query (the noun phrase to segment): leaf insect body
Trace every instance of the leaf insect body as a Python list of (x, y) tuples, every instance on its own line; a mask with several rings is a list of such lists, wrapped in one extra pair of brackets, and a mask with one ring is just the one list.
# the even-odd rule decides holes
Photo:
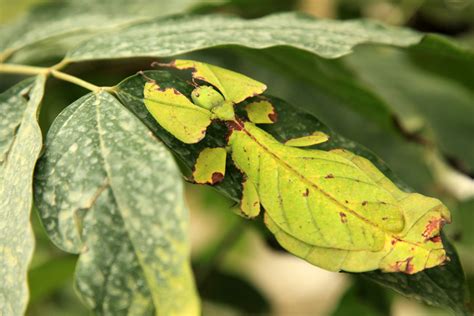
[(203, 139), (207, 128), (214, 119), (225, 121), (230, 133), (226, 148), (205, 148), (196, 160), (193, 176), (196, 183), (214, 184), (224, 179), (227, 152), (231, 154), (233, 162), (244, 175), (240, 207), (243, 214), (248, 218), (257, 217), (263, 205), (265, 223), (283, 247), (292, 253), (320, 267), (334, 271), (364, 272), (379, 269), (385, 272), (400, 272), (412, 274), (444, 263), (447, 259), (440, 236), (440, 231), (443, 224), (450, 221), (450, 212), (439, 200), (414, 193), (403, 192), (369, 161), (346, 150), (339, 149), (328, 151), (301, 148), (327, 141), (329, 136), (317, 130), (312, 134), (289, 140), (283, 145), (255, 124), (272, 124), (277, 116), (272, 104), (266, 100), (253, 102), (245, 106), (248, 119), (237, 117), (234, 111), (235, 105), (250, 97), (259, 95), (266, 89), (265, 85), (243, 75), (216, 66), (189, 60), (176, 60), (168, 66), (179, 69), (192, 69), (193, 78), (211, 84), (198, 86), (191, 92), (191, 100), (173, 88), (161, 89), (155, 82), (146, 82), (144, 89), (144, 103), (148, 110), (162, 127), (181, 141), (189, 144), (196, 143)]

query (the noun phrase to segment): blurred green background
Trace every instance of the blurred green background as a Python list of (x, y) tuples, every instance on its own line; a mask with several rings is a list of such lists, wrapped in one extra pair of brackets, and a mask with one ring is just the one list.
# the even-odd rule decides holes
[[(451, 117), (457, 108), (468, 108), (467, 113), (474, 113), (473, 83), (463, 80), (463, 70), (434, 61), (431, 68), (416, 67), (416, 52), (365, 45), (357, 48), (354, 54), (335, 61), (329, 61), (310, 56), (312, 69), (298, 67), (297, 63), (271, 59), (272, 50), (280, 50), (278, 56), (287, 56), (287, 60), (292, 60), (293, 49), (273, 48), (261, 52), (240, 48), (218, 48), (192, 53), (189, 57), (232, 66), (251, 76), (258, 77), (270, 87), (270, 92), (295, 104), (304, 104), (319, 101), (311, 111), (336, 131), (363, 144), (382, 157), (405, 182), (420, 192), (442, 198), (453, 210), (454, 223), (446, 228), (448, 235), (454, 241), (460, 254), (472, 293), (474, 285), (474, 234), (471, 227), (474, 222), (474, 188), (472, 171), (449, 157), (441, 157), (404, 133), (404, 129), (424, 136), (441, 131), (437, 138), (449, 145), (456, 142), (456, 134), (451, 132), (449, 122), (472, 122), (474, 117)], [(188, 185), (186, 194), (191, 213), (192, 228), (193, 261), (206, 315), (448, 315), (446, 311), (407, 299), (353, 275), (326, 272), (280, 251), (274, 240), (261, 234), (261, 228), (255, 223), (249, 225), (232, 212), (234, 205), (210, 188)], [(204, 1), (192, 9), (193, 13), (231, 13), (247, 18), (254, 18), (281, 11), (301, 11), (318, 17), (344, 19), (369, 18), (426, 32), (434, 32), (454, 37), (464, 45), (474, 50), (474, 2), (469, 0), (402, 0), (398, 1), (354, 0), (227, 0), (215, 2)], [(74, 293), (73, 284), (75, 257), (61, 252), (50, 243), (34, 213), (33, 220), (37, 243), (30, 273), (31, 301), (27, 315), (88, 315), (87, 311)], [(369, 88), (393, 107), (392, 111), (404, 119), (400, 130), (384, 128), (357, 112), (331, 99), (331, 88), (354, 83)], [(112, 85), (141, 69), (149, 69), (150, 59), (91, 62), (70, 66), (67, 71), (97, 84)], [(86, 92), (80, 88), (60, 81), (49, 81), (40, 120), (45, 132), (58, 112)], [(0, 26), (21, 18), (33, 5), (52, 1), (36, 0), (0, 0)], [(310, 82), (305, 72), (319, 72), (321, 82)], [(18, 78), (10, 76), (0, 82), (2, 91)], [(51, 64), (57, 60), (39, 60), (37, 64)], [(319, 92), (314, 86), (323, 87)]]

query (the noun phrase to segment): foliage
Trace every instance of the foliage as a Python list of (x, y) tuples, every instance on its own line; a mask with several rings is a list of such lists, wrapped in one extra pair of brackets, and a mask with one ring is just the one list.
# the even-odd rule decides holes
[[(465, 277), (460, 262), (472, 261), (472, 238), (460, 244), (461, 261), (449, 238), (468, 227), (473, 208), (456, 190), (456, 185), (445, 181), (446, 170), (466, 176), (473, 174), (474, 156), (471, 145), (473, 105), (474, 53), (448, 38), (363, 19), (343, 21), (319, 19), (296, 13), (279, 13), (252, 20), (212, 13), (218, 10), (238, 11), (244, 1), (214, 1), (205, 5), (198, 1), (180, 1), (60, 2), (40, 5), (18, 21), (0, 28), (0, 69), (3, 92), (0, 96), (0, 249), (0, 312), (3, 316), (24, 314), (28, 303), (27, 276), (30, 263), (31, 312), (41, 297), (63, 285), (60, 279), (52, 279), (42, 290), (36, 285), (42, 274), (47, 275), (49, 265), (56, 264), (66, 280), (76, 257), (51, 254), (56, 261), (41, 257), (46, 243), (40, 236), (43, 229), (56, 246), (64, 251), (78, 255), (74, 276), (75, 287), (85, 305), (97, 315), (197, 315), (200, 306), (196, 287), (205, 302), (212, 301), (238, 308), (239, 302), (216, 291), (216, 286), (230, 292), (240, 289), (253, 297), (252, 303), (242, 304), (244, 312), (264, 312), (268, 310), (264, 297), (251, 284), (215, 270), (205, 286), (196, 284), (191, 270), (188, 211), (184, 202), (181, 176), (173, 157), (177, 160), (185, 176), (189, 178), (201, 151), (208, 147), (223, 147), (226, 127), (212, 122), (203, 141), (185, 145), (155, 121), (143, 101), (144, 84), (151, 78), (163, 88), (175, 89), (190, 99), (194, 85), (176, 76), (173, 70), (152, 70), (128, 77), (135, 72), (149, 68), (152, 61), (184, 55), (232, 69), (265, 83), (269, 89), (266, 96), (278, 114), (277, 123), (260, 126), (280, 142), (318, 131), (329, 136), (329, 140), (316, 146), (323, 150), (344, 148), (368, 160), (401, 189), (438, 197), (452, 208), (454, 229), (446, 231), (444, 245), (451, 260), (445, 265), (414, 274), (371, 272), (358, 274), (357, 283), (341, 300), (347, 307), (357, 303), (362, 284), (368, 279), (413, 298), (448, 309), (457, 314), (468, 314)], [(225, 178), (214, 187), (231, 201), (240, 202), (243, 176), (230, 162), (225, 169)], [(37, 256), (32, 260), (34, 245), (30, 219), (33, 197), (43, 228), (35, 229)], [(383, 314), (390, 302), (369, 305), (366, 310), (373, 314)], [(255, 226), (261, 236), (268, 236), (259, 219), (241, 224)], [(88, 94), (60, 83), (67, 82), (89, 90)], [(263, 5), (248, 15), (257, 16), (266, 13)], [(30, 76), (20, 81), (3, 73)], [(367, 299), (372, 302), (379, 298), (371, 292)], [(193, 11), (208, 14), (186, 15)], [(251, 109), (251, 100), (243, 103)], [(468, 264), (466, 273), (474, 273)], [(201, 281), (199, 268), (195, 277)]]

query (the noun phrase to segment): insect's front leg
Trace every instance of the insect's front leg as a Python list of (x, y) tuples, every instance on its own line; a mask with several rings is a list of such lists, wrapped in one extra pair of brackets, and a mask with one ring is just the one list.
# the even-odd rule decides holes
[(242, 196), (240, 204), (240, 209), (243, 215), (248, 218), (253, 218), (258, 216), (260, 212), (260, 199), (256, 188), (253, 182), (248, 179), (245, 179), (242, 184)]
[(216, 148), (206, 148), (200, 152), (193, 169), (193, 178), (196, 183), (201, 184), (210, 184), (212, 185), (222, 181), (225, 175), (226, 163), (227, 149), (220, 147)]

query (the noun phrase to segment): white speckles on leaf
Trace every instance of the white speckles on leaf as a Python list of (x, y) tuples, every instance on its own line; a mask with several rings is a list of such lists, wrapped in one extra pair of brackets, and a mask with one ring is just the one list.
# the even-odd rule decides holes
[(113, 33), (95, 36), (69, 52), (68, 57), (72, 61), (106, 58), (117, 58), (147, 56), (163, 57), (177, 55), (196, 50), (215, 46), (232, 44), (245, 46), (253, 48), (264, 48), (285, 45), (302, 49), (327, 58), (335, 58), (350, 53), (354, 46), (363, 43), (375, 43), (400, 46), (407, 46), (417, 44), (422, 38), (421, 34), (405, 29), (386, 26), (373, 21), (340, 21), (317, 19), (293, 13), (276, 14), (253, 20), (242, 19), (234, 17), (214, 15), (202, 16), (189, 16), (157, 19), (149, 22), (131, 26)]
[[(14, 23), (7, 26), (0, 34), (0, 50), (11, 49), (23, 49), (38, 42), (47, 40), (49, 45), (53, 45), (56, 49), (45, 49), (39, 51), (44, 54), (59, 54), (58, 49), (65, 49), (95, 34), (116, 28), (120, 28), (131, 23), (139, 23), (148, 18), (178, 13), (200, 4), (200, 0), (180, 0), (151, 2), (147, 0), (120, 0), (108, 1), (83, 0), (79, 1), (54, 1), (43, 6), (39, 5), (33, 10)], [(14, 56), (22, 61), (39, 57), (28, 53)], [(212, 0), (216, 2), (224, 0)], [(59, 46), (56, 41), (60, 42)]]
[[(28, 291), (26, 279), (28, 266), (30, 262), (34, 246), (34, 241), (30, 223), (30, 212), (32, 205), (32, 181), (34, 168), (41, 149), (42, 137), (37, 121), (38, 110), (43, 94), (45, 79), (42, 75), (21, 82), (0, 95), (0, 215), (0, 263), (0, 316), (16, 316), (24, 313), (28, 299)], [(30, 100), (25, 99), (26, 94)]]
[[(184, 208), (180, 176), (172, 158), (163, 145), (151, 136), (148, 129), (110, 94), (104, 92), (85, 96), (64, 110), (55, 121), (48, 134), (45, 153), (38, 166), (36, 178), (36, 199), (43, 223), (53, 241), (62, 249), (81, 254), (76, 270), (76, 285), (87, 305), (99, 315), (131, 315), (133, 310), (146, 311), (143, 315), (174, 315), (192, 306), (197, 314), (199, 305), (189, 264), (189, 249), (187, 231), (188, 222), (187, 213)], [(154, 254), (165, 253), (170, 260), (164, 260)], [(54, 195), (56, 203), (51, 203)], [(78, 133), (81, 126), (84, 132)]]

